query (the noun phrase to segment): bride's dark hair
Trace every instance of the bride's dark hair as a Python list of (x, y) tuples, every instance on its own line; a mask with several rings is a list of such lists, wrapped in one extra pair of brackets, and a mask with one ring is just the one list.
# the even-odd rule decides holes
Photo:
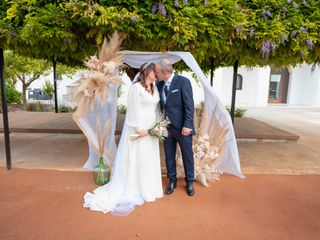
[[(155, 64), (153, 63), (145, 63), (140, 67), (139, 74), (140, 74), (137, 80), (138, 83), (139, 81), (141, 85), (147, 90), (146, 79), (149, 74), (151, 71), (155, 71)], [(154, 94), (154, 86), (155, 85), (151, 84), (151, 93)]]

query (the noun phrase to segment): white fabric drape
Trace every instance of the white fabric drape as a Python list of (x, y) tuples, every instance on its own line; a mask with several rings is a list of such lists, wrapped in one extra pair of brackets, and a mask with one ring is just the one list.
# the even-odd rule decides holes
[[(117, 149), (115, 141), (115, 135), (117, 112), (117, 86), (113, 84), (109, 84), (108, 87), (109, 87), (108, 96), (107, 100), (102, 104), (98, 101), (95, 102), (93, 112), (88, 108), (87, 112), (82, 117), (74, 116), (74, 121), (76, 122), (87, 138), (88, 142), (89, 150), (89, 155), (88, 159), (83, 167), (87, 169), (93, 169), (97, 165), (99, 160), (98, 151), (97, 129), (96, 128), (97, 120), (99, 119), (102, 129), (104, 124), (104, 123), (111, 119), (111, 126), (109, 131), (107, 134), (106, 149), (113, 158), (115, 157)], [(113, 159), (111, 159), (109, 155), (105, 153), (104, 158), (109, 164), (111, 167), (113, 164)]]
[(156, 63), (163, 59), (167, 59), (173, 64), (183, 60), (186, 64), (197, 76), (201, 83), (202, 87), (204, 91), (205, 101), (205, 105), (209, 111), (208, 112), (209, 114), (214, 110), (220, 125), (228, 127), (228, 132), (226, 136), (225, 143), (225, 151), (223, 156), (218, 167), (218, 170), (230, 174), (238, 176), (242, 178), (244, 177), (241, 172), (239, 156), (233, 125), (229, 114), (217, 96), (216, 92), (210, 85), (208, 80), (200, 68), (198, 64), (191, 53), (187, 52), (150, 52), (128, 51), (122, 51), (121, 53), (124, 55), (123, 62), (134, 68), (138, 68), (144, 63), (148, 61)]
[[(205, 100), (205, 104), (208, 110), (208, 114), (214, 110), (215, 113), (220, 125), (228, 127), (228, 132), (225, 139), (225, 151), (217, 169), (223, 172), (241, 177), (245, 177), (241, 174), (240, 163), (237, 145), (232, 122), (229, 114), (219, 99), (214, 89), (210, 86), (209, 82), (191, 53), (187, 52), (150, 52), (128, 51), (122, 51), (123, 58), (123, 62), (134, 68), (140, 68), (141, 65), (146, 62), (152, 62), (156, 63), (163, 59), (168, 59), (173, 64), (183, 60), (186, 64), (197, 76), (201, 83), (204, 92)], [(111, 118), (112, 120), (112, 127), (108, 134), (108, 139), (106, 148), (114, 157), (116, 152), (116, 148), (114, 135), (116, 123), (117, 99), (117, 88), (114, 86), (108, 98), (108, 100), (102, 107), (99, 103), (95, 103), (95, 107), (93, 112), (88, 111), (86, 115), (87, 119), (81, 118), (75, 120), (87, 136), (89, 144), (89, 158), (84, 167), (90, 169), (91, 169), (98, 163), (97, 142), (94, 132), (97, 118), (99, 116), (101, 124)], [(112, 161), (106, 155), (105, 157), (111, 165)]]

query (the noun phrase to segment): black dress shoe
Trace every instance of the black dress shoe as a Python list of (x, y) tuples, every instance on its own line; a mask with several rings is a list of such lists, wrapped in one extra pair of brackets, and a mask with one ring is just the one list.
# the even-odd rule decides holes
[(194, 186), (193, 188), (193, 184), (194, 183), (191, 182), (187, 183), (186, 191), (189, 196), (193, 196), (195, 193)]
[(172, 194), (174, 191), (174, 187), (175, 189), (177, 185), (176, 182), (174, 182), (170, 181), (166, 189), (165, 193), (168, 194)]

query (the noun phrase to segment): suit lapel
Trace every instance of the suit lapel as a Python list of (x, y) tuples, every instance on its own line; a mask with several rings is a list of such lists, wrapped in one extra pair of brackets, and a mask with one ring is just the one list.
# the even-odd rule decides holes
[(171, 95), (172, 90), (175, 89), (176, 83), (177, 85), (178, 77), (179, 76), (175, 75), (174, 76), (170, 85), (168, 95), (166, 101), (167, 102)]
[(162, 82), (159, 82), (158, 86), (158, 90), (160, 97), (161, 105), (164, 106), (165, 106), (164, 100), (163, 97), (163, 93), (164, 81), (160, 81)]

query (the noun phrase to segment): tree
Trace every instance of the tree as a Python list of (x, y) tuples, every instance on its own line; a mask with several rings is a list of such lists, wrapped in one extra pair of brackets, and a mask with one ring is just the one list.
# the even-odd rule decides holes
[(50, 59), (69, 64), (80, 64), (83, 58), (94, 53), (104, 37), (116, 30), (123, 33), (125, 37), (123, 44), (124, 49), (159, 51), (171, 50), (190, 51), (195, 57), (205, 71), (209, 70), (213, 61), (215, 67), (231, 65), (239, 58), (241, 65), (251, 66), (272, 64), (277, 65), (284, 65), (297, 64), (302, 62), (313, 63), (319, 60), (319, 36), (318, 26), (320, 22), (319, 1), (311, 0), (307, 1), (301, 0), (292, 1), (262, 0), (247, 1), (243, 0), (214, 0), (172, 1), (166, 0), (160, 1), (148, 0), (144, 1), (130, 0), (101, 1), (62, 0), (58, 1), (48, 0), (35, 1), (31, 0), (10, 0), (5, 20), (10, 21), (14, 29), (14, 33), (9, 46), (24, 55)]
[(47, 80), (46, 80), (43, 86), (43, 89), (46, 95), (49, 96), (50, 100), (52, 99), (54, 91), (54, 88), (51, 82)]
[(43, 60), (38, 60), (26, 57), (20, 56), (15, 54), (11, 51), (5, 51), (6, 79), (11, 82), (11, 85), (15, 85), (18, 80), (22, 83), (22, 102), (25, 106), (27, 104), (26, 93), (27, 89), (31, 84), (33, 82), (37, 80), (41, 77), (49, 74), (50, 66), (47, 61)]
[[(26, 93), (27, 89), (34, 81), (38, 80), (41, 76), (45, 76), (49, 74), (51, 70), (52, 64), (50, 61), (38, 59), (35, 59), (28, 57), (23, 56), (16, 54), (12, 51), (5, 51), (6, 76), (7, 82), (9, 82), (11, 86), (14, 86), (19, 80), (22, 84), (22, 102), (25, 106), (27, 104)], [(69, 67), (59, 64), (57, 68), (60, 75), (61, 74), (65, 74), (70, 76), (76, 72), (76, 68)]]

